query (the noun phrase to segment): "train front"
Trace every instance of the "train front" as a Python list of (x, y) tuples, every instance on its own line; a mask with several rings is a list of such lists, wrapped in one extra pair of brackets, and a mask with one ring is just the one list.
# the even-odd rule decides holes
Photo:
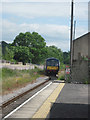
[(46, 75), (51, 76), (56, 76), (56, 74), (58, 74), (60, 63), (58, 59), (54, 58), (48, 58), (46, 61)]

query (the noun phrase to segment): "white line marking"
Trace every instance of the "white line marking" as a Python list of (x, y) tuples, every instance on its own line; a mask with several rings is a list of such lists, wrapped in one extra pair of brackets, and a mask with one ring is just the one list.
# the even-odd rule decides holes
[(52, 84), (52, 82), (51, 82), (43, 88), (31, 97), (22, 104), (15, 109), (2, 119), (3, 120), (4, 120), (10, 116), (11, 115), (18, 110), (27, 103), (33, 98), (41, 92)]

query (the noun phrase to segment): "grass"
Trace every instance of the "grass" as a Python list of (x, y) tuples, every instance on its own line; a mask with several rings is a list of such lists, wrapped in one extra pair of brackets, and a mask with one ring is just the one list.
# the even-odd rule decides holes
[(66, 74), (66, 83), (70, 83), (71, 82), (70, 78), (70, 74)]
[(84, 79), (84, 82), (82, 83), (86, 84), (90, 84), (90, 82), (89, 78)]
[(58, 80), (65, 80), (65, 70), (61, 70), (60, 72), (59, 70), (58, 76)]
[(41, 77), (39, 76), (43, 76), (43, 71), (37, 68), (36, 68), (32, 70), (12, 70), (7, 68), (3, 68), (2, 71), (2, 90), (3, 94), (7, 94), (7, 93), (12, 91), (16, 89), (24, 86), (28, 84), (28, 83), (32, 83), (35, 82), (36, 78)]
[(59, 80), (65, 80), (65, 76), (63, 75), (62, 74), (59, 78)]

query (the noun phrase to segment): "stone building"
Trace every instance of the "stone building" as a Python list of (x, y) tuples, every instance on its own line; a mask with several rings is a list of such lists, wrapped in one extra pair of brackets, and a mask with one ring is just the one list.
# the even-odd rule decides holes
[(74, 40), (73, 41), (73, 54), (72, 58), (73, 58), (72, 62), (71, 77), (71, 81), (73, 82), (86, 83), (90, 81), (90, 32), (88, 32), (88, 33)]

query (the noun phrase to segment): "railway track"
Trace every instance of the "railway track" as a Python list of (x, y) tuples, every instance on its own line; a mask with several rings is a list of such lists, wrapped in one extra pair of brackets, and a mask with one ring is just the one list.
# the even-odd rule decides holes
[(46, 86), (51, 82), (54, 82), (54, 78), (58, 79), (55, 77), (53, 78), (49, 79), (51, 78), (47, 78), (44, 82), (40, 83), (34, 87), (26, 91), (21, 94), (17, 95), (19, 96), (14, 97), (6, 102), (3, 103), (1, 107), (0, 105), (0, 107), (2, 110), (2, 118), (3, 118), (13, 111), (14, 110), (19, 106), (22, 104), (36, 93)]
[(6, 102), (5, 102), (0, 106), (2, 109), (9, 105), (10, 104), (24, 96), (30, 92), (34, 90), (48, 82), (50, 80), (47, 80), (34, 87), (24, 92), (17, 96), (15, 96), (15, 97), (11, 99)]

